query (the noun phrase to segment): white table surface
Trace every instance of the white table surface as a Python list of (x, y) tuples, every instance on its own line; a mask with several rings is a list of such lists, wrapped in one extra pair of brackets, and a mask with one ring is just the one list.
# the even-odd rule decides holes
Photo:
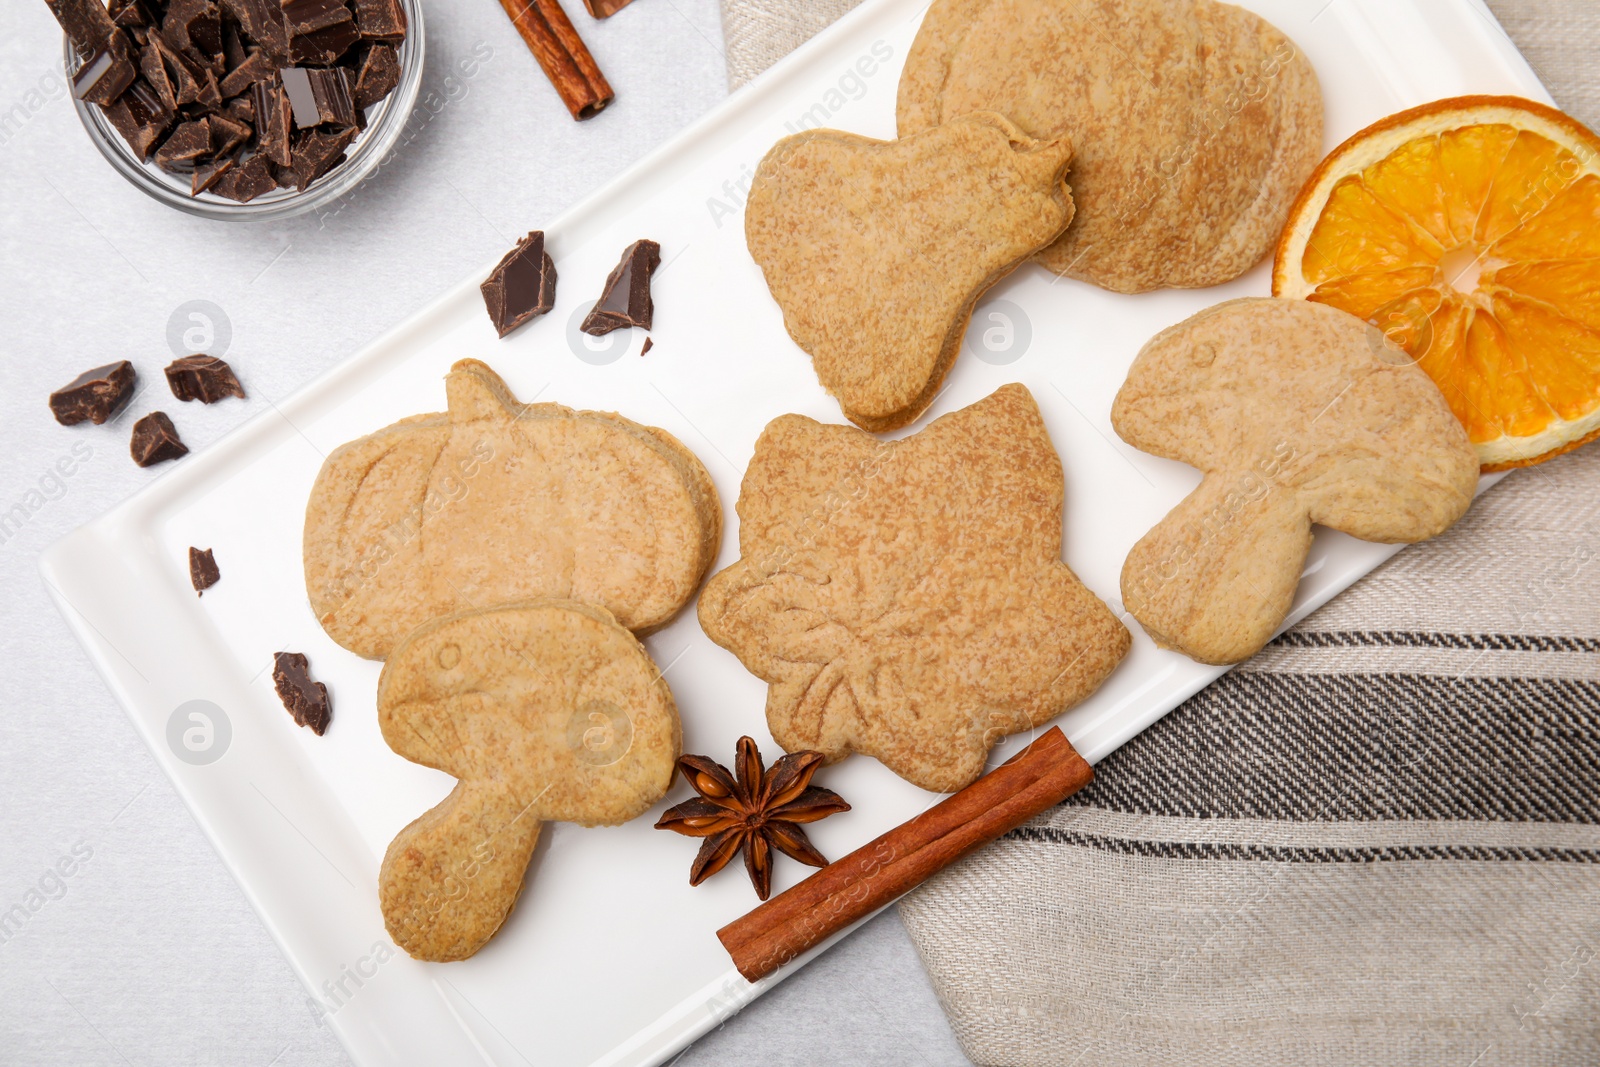
[[(490, 0), (425, 0), (428, 62), (422, 91), (429, 117), (414, 119), (410, 143), (335, 213), (261, 225), (200, 221), (154, 203), (115, 174), (88, 142), (65, 92), (59, 30), (39, 0), (9, 0), (0, 10), (0, 449), (0, 514), (22, 505), (0, 535), (0, 910), (33, 905), (25, 924), (0, 936), (0, 1064), (335, 1065), (349, 1062), (329, 1030), (314, 1019), (299, 983), (50, 604), (35, 566), (39, 550), (152, 480), (126, 454), (131, 421), (156, 407), (169, 411), (191, 449), (203, 447), (329, 368), (720, 101), (727, 91), (716, 0), (641, 0), (604, 24), (588, 19), (577, 0), (566, 3), (618, 93), (617, 103), (590, 123), (572, 124), (498, 6)], [(890, 911), (684, 1054), (677, 1064), (965, 1064), (898, 918)], [(161, 379), (170, 317), (189, 300), (210, 300), (224, 311), (233, 335), (226, 353), (251, 396), (209, 407), (173, 401)], [(45, 397), (84, 368), (131, 358), (147, 388), (113, 425), (61, 428), (50, 418)], [(476, 48), (493, 52), (469, 79), (453, 67)], [(74, 848), (83, 860), (66, 879), (46, 876)]]

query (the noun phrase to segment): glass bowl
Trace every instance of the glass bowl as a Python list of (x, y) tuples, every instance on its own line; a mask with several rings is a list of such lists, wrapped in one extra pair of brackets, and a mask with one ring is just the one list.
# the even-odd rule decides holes
[[(92, 142), (113, 168), (142, 192), (167, 205), (195, 215), (217, 219), (266, 221), (286, 218), (326, 206), (357, 187), (394, 148), (407, 123), (418, 96), (424, 60), (424, 32), (420, 0), (401, 0), (408, 26), (407, 37), (396, 52), (402, 69), (399, 84), (386, 98), (367, 110), (368, 125), (347, 150), (345, 159), (304, 190), (276, 189), (243, 204), (206, 192), (191, 197), (188, 177), (164, 171), (152, 162), (141, 161), (97, 106), (72, 97), (77, 113)], [(63, 36), (64, 65), (69, 91), (78, 61), (72, 43)]]

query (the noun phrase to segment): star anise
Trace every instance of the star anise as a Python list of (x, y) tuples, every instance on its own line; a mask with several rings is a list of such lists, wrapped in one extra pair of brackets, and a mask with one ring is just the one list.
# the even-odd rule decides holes
[(819, 752), (805, 751), (784, 755), (767, 771), (754, 740), (747, 736), (738, 740), (735, 775), (705, 756), (683, 755), (678, 762), (679, 771), (700, 796), (665, 811), (655, 827), (705, 839), (691, 867), (690, 884), (694, 887), (722, 869), (742, 847), (747, 871), (760, 899), (769, 899), (773, 848), (811, 866), (822, 867), (829, 861), (811, 844), (801, 826), (850, 809), (850, 805), (831, 790), (808, 784), (825, 757)]

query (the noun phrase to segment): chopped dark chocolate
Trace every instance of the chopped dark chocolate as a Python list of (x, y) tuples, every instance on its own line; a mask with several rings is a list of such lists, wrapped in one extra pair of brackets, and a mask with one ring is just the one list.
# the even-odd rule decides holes
[(362, 40), (397, 43), (405, 38), (407, 26), (405, 13), (398, 0), (354, 0), (356, 21)]
[(532, 231), (503, 257), (480, 287), (489, 316), (501, 338), (534, 317), (545, 314), (553, 307), (557, 277), (553, 261), (544, 246), (543, 231)]
[(156, 41), (150, 40), (140, 49), (139, 64), (141, 72), (160, 100), (164, 108), (170, 111), (177, 108), (176, 90), (169, 75), (168, 68), (160, 47)]
[(312, 32), (291, 36), (289, 46), (289, 58), (293, 63), (325, 66), (333, 64), (361, 38), (354, 20), (335, 23)]
[(255, 126), (256, 112), (250, 94), (245, 94), (224, 102), (221, 114), (253, 131)]
[(191, 545), (189, 552), (189, 565), (192, 585), (198, 595), (202, 595), (205, 590), (215, 585), (220, 578), (220, 571), (215, 561), (212, 549), (201, 550)]
[[(197, 399), (206, 404), (211, 404), (230, 396), (244, 399), (246, 394), (231, 367), (222, 359), (203, 354), (195, 354), (176, 359), (163, 370), (172, 393), (178, 400), (186, 402)], [(247, 168), (255, 157), (235, 170)]]
[(310, 728), (318, 737), (324, 734), (331, 719), (331, 704), (325, 684), (311, 680), (307, 657), (300, 653), (276, 652), (274, 656), (273, 680), (278, 697), (297, 725)]
[(161, 23), (161, 35), (169, 46), (177, 52), (187, 52), (192, 49), (210, 63), (213, 57), (220, 61), (223, 51), (222, 27), (220, 11), (211, 0), (172, 0), (167, 9)]
[(650, 351), (653, 346), (653, 339), (647, 336), (641, 349), (640, 355), (642, 357)]
[(292, 111), (294, 128), (308, 128), (319, 124), (321, 120), (315, 93), (312, 88), (309, 69), (297, 67), (286, 67), (279, 72), (281, 84)]
[(388, 44), (378, 43), (367, 48), (358, 68), (355, 85), (351, 94), (353, 106), (361, 110), (371, 107), (391, 92), (399, 82), (401, 70), (395, 50)]
[(86, 58), (99, 49), (114, 32), (116, 25), (106, 7), (98, 0), (46, 0), (47, 5), (74, 46), (79, 56)]
[(270, 79), (277, 68), (271, 57), (264, 52), (256, 52), (231, 69), (223, 78), (219, 85), (219, 91), (224, 99), (235, 97), (249, 90), (252, 84)]
[(218, 154), (229, 153), (249, 139), (253, 132), (250, 126), (236, 121), (223, 114), (219, 113), (209, 116), (211, 139), (211, 152)]
[(73, 78), (73, 90), (76, 97), (87, 102), (105, 106), (110, 104), (127, 89), (137, 75), (131, 42), (119, 29), (85, 61)]
[(229, 170), (212, 188), (212, 192), (227, 199), (246, 204), (255, 198), (278, 188), (278, 183), (271, 169), (268, 157), (261, 153), (256, 153)]
[(652, 274), (660, 262), (660, 248), (658, 242), (640, 239), (625, 249), (619, 263), (609, 274), (600, 299), (579, 327), (583, 332), (598, 336), (619, 328), (637, 326), (649, 330), (652, 324), (653, 306), (650, 288)]
[(212, 188), (237, 162), (237, 156), (226, 156), (222, 157), (214, 157), (207, 161), (196, 163), (191, 180), (191, 195), (197, 195)]
[(232, 19), (223, 17), (223, 55), (227, 71), (229, 74), (248, 61), (250, 54), (245, 47), (240, 35), (237, 23)]
[(292, 144), (290, 168), (294, 176), (294, 186), (298, 189), (304, 189), (344, 159), (344, 151), (354, 139), (359, 131), (354, 127), (348, 127), (340, 130), (330, 131), (315, 128), (299, 136)]
[(137, 376), (130, 362), (124, 360), (87, 370), (65, 386), (50, 394), (49, 404), (56, 421), (62, 425), (74, 425), (87, 420), (97, 425), (103, 424), (119, 410), (133, 394)]
[(257, 121), (258, 150), (279, 166), (288, 166), (291, 161), (290, 131), (291, 127), (290, 105), (279, 80), (275, 77), (271, 80), (253, 84), (251, 96)]
[(156, 152), (154, 158), (158, 165), (170, 170), (186, 167), (199, 157), (211, 153), (212, 137), (210, 126), (211, 118), (203, 117), (197, 120), (182, 123), (167, 138)]
[(346, 71), (341, 66), (329, 69), (312, 69), (307, 72), (320, 123), (335, 126), (351, 126), (356, 124), (356, 114), (351, 99)]
[(335, 24), (354, 20), (352, 13), (342, 0), (281, 0), (280, 8), (291, 33), (295, 35), (303, 35)]
[(134, 424), (130, 442), (130, 452), (136, 464), (141, 467), (147, 467), (157, 463), (175, 459), (187, 454), (189, 450), (182, 442), (170, 418), (164, 412), (156, 411), (145, 416)]
[(120, 27), (128, 28), (137, 27), (148, 27), (152, 21), (142, 0), (109, 0), (108, 13), (113, 23)]
[(140, 159), (148, 159), (161, 137), (172, 123), (174, 116), (173, 110), (164, 107), (155, 92), (141, 79), (136, 79), (116, 101), (105, 109), (106, 118), (120, 133)]

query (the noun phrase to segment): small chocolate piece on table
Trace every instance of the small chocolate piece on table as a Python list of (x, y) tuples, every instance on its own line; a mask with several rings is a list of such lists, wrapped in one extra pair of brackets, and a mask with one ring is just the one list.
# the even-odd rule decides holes
[(324, 734), (331, 719), (331, 705), (325, 684), (313, 681), (310, 676), (307, 657), (300, 653), (276, 652), (274, 656), (273, 681), (280, 700), (298, 725), (308, 727), (319, 736)]
[(532, 231), (503, 257), (480, 287), (489, 316), (501, 338), (532, 318), (546, 313), (553, 307), (557, 277), (553, 261), (544, 247), (543, 231)]
[(647, 336), (640, 352), (641, 357), (647, 354), (653, 346), (653, 339)]
[(651, 277), (660, 262), (660, 245), (652, 240), (639, 240), (624, 251), (620, 261), (608, 276), (600, 299), (579, 327), (584, 332), (598, 336), (619, 328), (638, 326), (650, 330), (653, 317), (653, 303), (650, 290)]
[(137, 376), (130, 361), (125, 360), (86, 371), (65, 386), (49, 395), (49, 404), (56, 421), (62, 425), (73, 425), (87, 420), (97, 425), (104, 423), (122, 407), (133, 394)]
[(194, 354), (175, 360), (163, 370), (174, 397), (182, 401), (199, 400), (206, 404), (211, 404), (230, 396), (242, 399), (247, 398), (244, 389), (229, 365), (221, 359), (203, 354)]
[(216, 584), (220, 577), (220, 571), (215, 561), (212, 549), (201, 550), (191, 545), (189, 552), (189, 564), (192, 585), (198, 595), (202, 595), (205, 590)]
[(130, 442), (130, 452), (136, 464), (141, 467), (147, 467), (157, 463), (178, 458), (188, 453), (169, 417), (164, 412), (156, 411), (138, 420), (134, 425)]

